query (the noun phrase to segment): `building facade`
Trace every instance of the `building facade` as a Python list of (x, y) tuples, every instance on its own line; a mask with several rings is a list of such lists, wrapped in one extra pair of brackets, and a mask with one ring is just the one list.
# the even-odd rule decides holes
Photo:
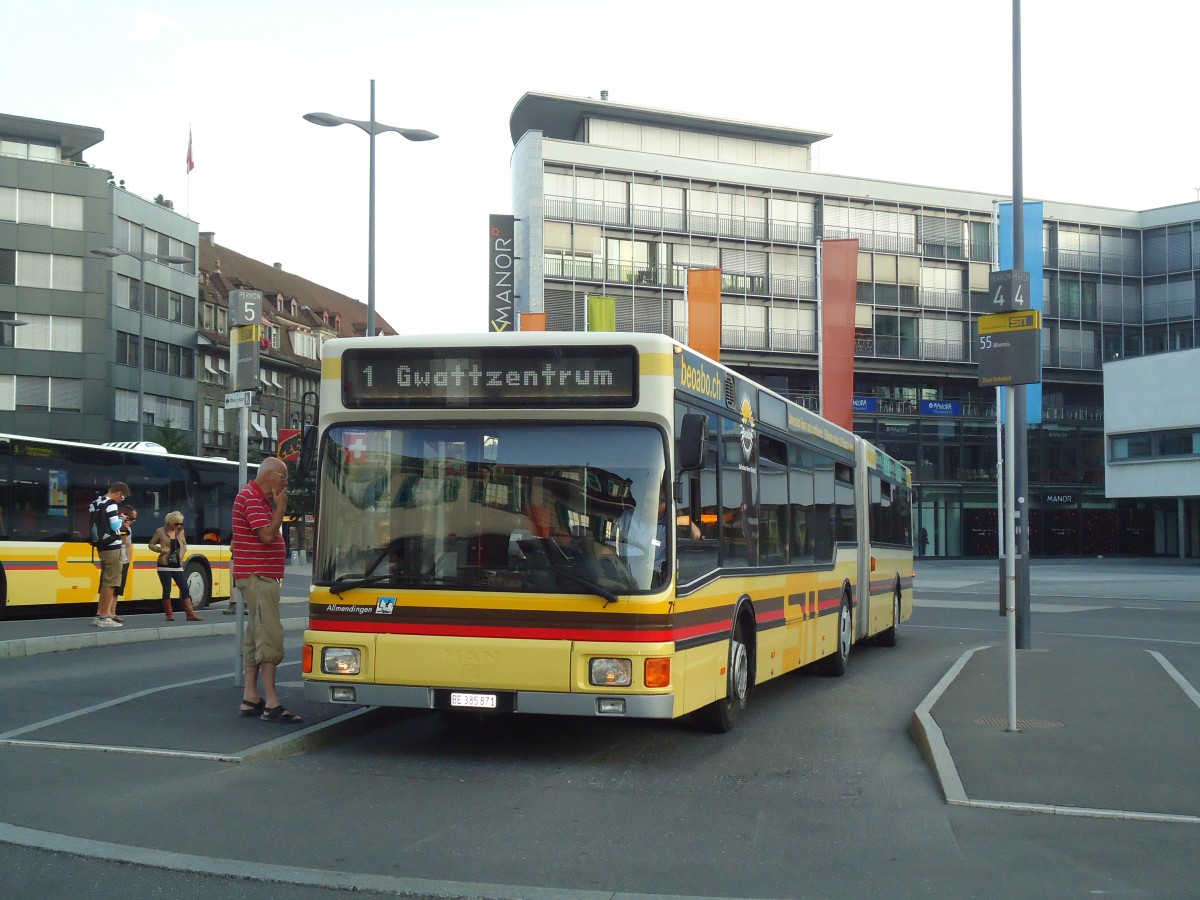
[[(146, 200), (129, 191), (106, 170), (88, 166), (82, 153), (104, 139), (101, 129), (0, 114), (0, 432), (94, 442), (154, 440), (200, 455), (238, 458), (239, 416), (225, 411), (225, 395), (234, 389), (230, 356), (228, 294), (238, 288), (261, 290), (264, 295), (260, 365), (248, 439), (251, 460), (277, 452), (280, 432), (313, 418), (321, 346), (327, 337), (365, 335), (367, 310), (360, 302), (214, 243), (212, 232), (201, 237), (197, 223), (177, 213), (167, 199)], [(394, 333), (389, 324), (377, 315), (377, 333)]]
[[(104, 139), (100, 129), (11, 116), (0, 116), (0, 322), (8, 320), (0, 329), (0, 430), (63, 439), (78, 439), (82, 434), (97, 442), (138, 440), (138, 409), (142, 408), (145, 425), (166, 424), (191, 432), (195, 425), (196, 224), (173, 211), (167, 202), (151, 202), (126, 191), (106, 170), (90, 167), (82, 153)], [(144, 303), (139, 295), (144, 274)]]
[[(811, 172), (811, 146), (829, 135), (577, 98), (531, 93), (522, 97), (511, 112), (513, 213), (517, 220), (515, 282), (518, 314), (542, 313), (547, 331), (585, 329), (589, 296), (615, 300), (617, 330), (656, 331), (687, 340), (686, 270), (693, 268), (721, 269), (721, 361), (811, 408), (818, 408), (817, 348), (819, 245), (825, 239), (856, 238), (858, 245), (854, 429), (912, 467), (917, 486), (918, 552), (933, 556), (995, 556), (998, 547), (996, 390), (979, 387), (974, 351), (979, 315), (989, 313), (988, 278), (997, 261), (997, 203), (1008, 197)], [(1141, 528), (1131, 527), (1124, 502), (1105, 497), (1103, 361), (1194, 346), (1200, 264), (1200, 203), (1140, 212), (1043, 202), (1042, 421), (1029, 431), (1030, 551), (1038, 555), (1151, 554), (1156, 548)]]
[[(280, 263), (266, 264), (216, 244), (214, 232), (203, 232), (200, 237), (200, 301), (197, 348), (199, 430), (197, 435), (202, 455), (239, 456), (239, 411), (224, 409), (225, 395), (236, 389), (232, 375), (235, 367), (230, 355), (229, 293), (233, 290), (257, 290), (263, 293), (260, 359), (255, 401), (250, 411), (248, 443), (253, 459), (277, 453), (281, 433), (315, 421), (316, 395), (320, 379), (320, 352), (325, 339), (366, 335), (367, 305), (286, 271)], [(395, 334), (393, 327), (376, 313), (376, 333)]]
[(1104, 396), (1106, 447), (1106, 490), (1109, 498), (1119, 498), (1127, 529), (1138, 529), (1154, 542), (1154, 554), (1200, 558), (1200, 402), (1189, 386), (1195, 384), (1200, 370), (1200, 348), (1161, 354), (1116, 360), (1104, 363)]

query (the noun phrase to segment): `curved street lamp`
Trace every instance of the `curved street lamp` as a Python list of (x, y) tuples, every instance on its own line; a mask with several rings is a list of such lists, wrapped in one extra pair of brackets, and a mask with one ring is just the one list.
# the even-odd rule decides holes
[[(193, 262), (188, 258), (180, 256), (155, 254), (142, 251), (125, 250), (115, 247), (106, 247), (89, 251), (95, 255), (110, 258), (126, 256), (139, 260), (138, 321), (138, 363), (137, 386), (137, 438), (139, 442), (144, 440), (144, 351), (145, 280), (145, 263), (149, 261), (177, 265)], [(140, 225), (141, 233), (140, 246), (145, 247), (145, 223)]]
[(369, 135), (370, 154), (369, 159), (369, 198), (368, 251), (368, 314), (366, 336), (374, 336), (375, 329), (375, 135), (385, 132), (397, 132), (410, 141), (427, 141), (437, 139), (438, 135), (427, 130), (396, 127), (377, 122), (375, 118), (375, 82), (373, 78), (370, 82), (370, 119), (366, 121), (346, 118), (322, 112), (307, 113), (302, 117), (311, 123), (326, 127), (334, 127), (345, 124), (354, 125)]

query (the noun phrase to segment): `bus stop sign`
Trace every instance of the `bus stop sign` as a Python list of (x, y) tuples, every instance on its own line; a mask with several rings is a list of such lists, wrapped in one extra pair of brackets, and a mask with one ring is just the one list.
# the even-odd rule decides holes
[(1019, 312), (1010, 312), (981, 316), (978, 321), (978, 341), (976, 347), (976, 359), (979, 365), (978, 376), (980, 386), (998, 386), (1040, 383), (1041, 379), (1041, 313), (1035, 309)]

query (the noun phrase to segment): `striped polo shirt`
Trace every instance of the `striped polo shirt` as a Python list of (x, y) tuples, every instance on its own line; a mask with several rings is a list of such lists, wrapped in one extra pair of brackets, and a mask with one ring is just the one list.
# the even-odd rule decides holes
[(235, 579), (255, 575), (283, 579), (286, 559), (286, 546), (282, 533), (277, 534), (273, 542), (264, 545), (257, 535), (257, 529), (270, 525), (273, 518), (273, 508), (256, 481), (250, 481), (238, 492), (233, 505), (233, 575)]

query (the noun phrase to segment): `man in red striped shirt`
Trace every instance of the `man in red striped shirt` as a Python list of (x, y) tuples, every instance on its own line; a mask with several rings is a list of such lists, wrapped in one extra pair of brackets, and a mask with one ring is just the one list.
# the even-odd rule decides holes
[[(248, 613), (242, 648), (244, 675), (244, 693), (239, 712), (243, 716), (258, 716), (265, 721), (289, 724), (302, 723), (302, 718), (285, 709), (276, 691), (276, 668), (284, 657), (283, 634), (280, 616), (280, 586), (285, 567), (286, 546), (282, 533), (282, 521), (286, 511), (288, 474), (285, 462), (275, 457), (267, 457), (259, 466), (257, 477), (240, 490), (233, 504), (233, 574), (235, 586), (241, 591)], [(258, 688), (259, 675), (262, 680), (262, 695)]]

